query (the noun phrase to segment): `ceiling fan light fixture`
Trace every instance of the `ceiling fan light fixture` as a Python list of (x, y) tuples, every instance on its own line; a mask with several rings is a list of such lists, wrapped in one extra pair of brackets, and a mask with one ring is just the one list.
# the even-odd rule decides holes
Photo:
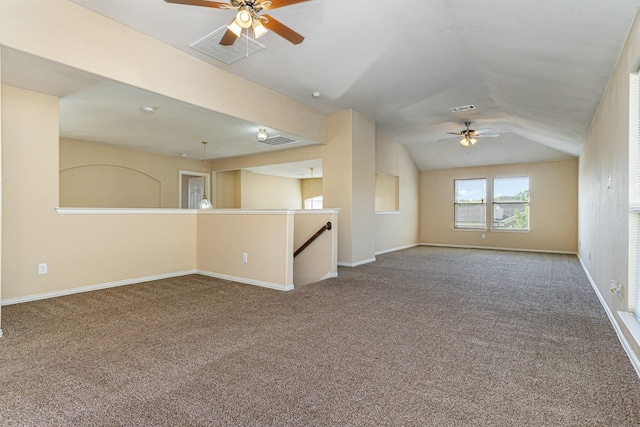
[(268, 137), (268, 133), (267, 135), (266, 129), (262, 128), (258, 130), (257, 136), (258, 140), (262, 142), (266, 140)]
[(268, 32), (265, 26), (261, 23), (259, 19), (254, 19), (252, 25), (254, 33), (254, 36), (256, 39), (261, 37), (267, 33)]
[(252, 15), (250, 11), (245, 9), (241, 9), (236, 16), (235, 21), (240, 27), (245, 29), (249, 28), (252, 24), (253, 20)]
[(459, 142), (462, 146), (467, 147), (471, 146), (477, 143), (477, 138), (471, 136), (466, 135), (462, 137)]
[(227, 28), (237, 36), (235, 37), (241, 37), (242, 27), (239, 26), (235, 19), (234, 20)]

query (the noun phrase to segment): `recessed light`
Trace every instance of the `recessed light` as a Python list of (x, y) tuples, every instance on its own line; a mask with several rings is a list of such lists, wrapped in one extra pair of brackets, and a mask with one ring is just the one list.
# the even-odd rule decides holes
[(150, 106), (143, 106), (141, 109), (143, 112), (149, 114), (154, 113), (154, 112), (157, 108), (158, 107)]
[(179, 153), (180, 157), (185, 157), (188, 155), (185, 153)]
[(315, 91), (311, 93), (311, 96), (315, 98), (319, 98), (321, 96), (320, 92), (316, 91)]

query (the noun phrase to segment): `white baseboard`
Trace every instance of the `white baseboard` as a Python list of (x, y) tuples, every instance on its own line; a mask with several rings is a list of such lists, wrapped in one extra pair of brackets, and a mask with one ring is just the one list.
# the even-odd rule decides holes
[(384, 254), (397, 251), (407, 249), (418, 246), (420, 244), (416, 243), (414, 244), (412, 244), (394, 248), (383, 250), (375, 252), (375, 256)]
[(317, 281), (322, 281), (328, 279), (338, 277), (338, 273), (336, 272), (329, 272), (326, 274), (321, 278)]
[(638, 376), (640, 377), (640, 361), (634, 352), (630, 344), (627, 340), (613, 314), (606, 303), (600, 291), (596, 285), (581, 257), (578, 254), (578, 258), (587, 277), (602, 306), (604, 309), (612, 325), (621, 344)]
[(338, 262), (337, 264), (338, 266), (349, 267), (355, 267), (376, 261), (376, 257), (364, 260), (353, 263)]
[(508, 251), (523, 252), (546, 253), (562, 254), (573, 255), (577, 255), (577, 252), (571, 251), (545, 250), (547, 249), (527, 249), (517, 248), (495, 247), (485, 246), (463, 245), (446, 244), (428, 243), (419, 243), (418, 245), (422, 246), (445, 247), (455, 248), (478, 249), (493, 250)]
[(206, 276), (216, 278), (247, 284), (273, 289), (284, 291), (289, 291), (294, 289), (294, 284), (289, 284), (285, 285), (267, 282), (246, 278), (235, 276), (226, 275), (203, 270), (197, 270), (196, 273)]
[(177, 272), (151, 276), (129, 279), (86, 286), (45, 293), (26, 296), (24, 297), (12, 298), (1, 301), (0, 305), (2, 306), (27, 302), (63, 296), (79, 293), (115, 287), (128, 285), (176, 277), (183, 276), (196, 273), (196, 270), (189, 270), (187, 271)]

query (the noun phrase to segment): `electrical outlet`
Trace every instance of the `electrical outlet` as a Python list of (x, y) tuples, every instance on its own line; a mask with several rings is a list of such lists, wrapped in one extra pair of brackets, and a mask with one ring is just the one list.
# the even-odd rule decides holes
[(482, 233), (481, 238), (484, 239), (486, 238), (486, 234), (484, 233)]
[(248, 254), (245, 252), (243, 252), (242, 257), (242, 261), (243, 263), (247, 263), (248, 261)]
[(618, 296), (618, 299), (622, 299), (622, 285), (619, 281), (612, 280), (610, 283), (610, 291)]
[(48, 270), (48, 268), (47, 263), (41, 263), (39, 264), (38, 265), (38, 274), (43, 275), (43, 274), (47, 274)]

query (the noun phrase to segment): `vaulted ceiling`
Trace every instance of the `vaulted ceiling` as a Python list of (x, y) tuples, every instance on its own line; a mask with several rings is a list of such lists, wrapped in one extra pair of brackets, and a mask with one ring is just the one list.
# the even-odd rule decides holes
[[(72, 1), (196, 57), (326, 113), (354, 109), (376, 120), (377, 130), (406, 146), (420, 170), (561, 159), (578, 155), (634, 17), (640, 5), (640, 0), (567, 0), (559, 1), (449, 0), (419, 0), (395, 2), (311, 0), (268, 12), (306, 38), (300, 45), (293, 45), (272, 32), (257, 41), (266, 47), (229, 65), (193, 49), (190, 45), (233, 20), (234, 11), (166, 3), (162, 0), (117, 1), (109, 0), (72, 0)], [(196, 118), (216, 114), (178, 104), (172, 100), (153, 99), (189, 113), (167, 118), (167, 125), (183, 133), (198, 126)], [(447, 132), (460, 132), (468, 120), (474, 129), (489, 128), (502, 136), (482, 139), (470, 149), (462, 148)], [(72, 111), (75, 118), (66, 116), (65, 131), (91, 140), (81, 128), (91, 119), (81, 111)], [(107, 92), (126, 94), (133, 90), (108, 81), (95, 88), (94, 102)], [(252, 126), (229, 117), (229, 142), (235, 129)], [(216, 156), (241, 155), (230, 141), (228, 149)], [(163, 146), (167, 155), (187, 151), (178, 147)], [(452, 107), (475, 105), (475, 109), (463, 112), (451, 112)], [(111, 129), (100, 129), (102, 139), (109, 144)], [(105, 115), (108, 107), (93, 105)], [(320, 91), (319, 99), (310, 95)], [(185, 123), (175, 123), (176, 117)]]

